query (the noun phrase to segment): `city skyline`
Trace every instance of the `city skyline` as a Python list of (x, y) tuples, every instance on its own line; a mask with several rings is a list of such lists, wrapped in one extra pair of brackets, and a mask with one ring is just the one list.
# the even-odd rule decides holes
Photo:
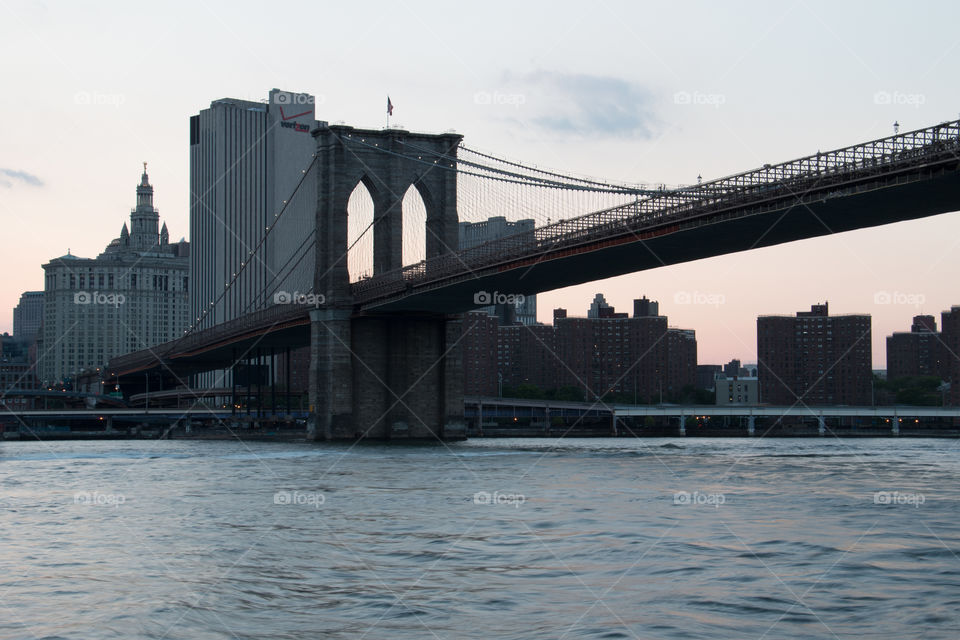
[(0, 638), (479, 638), (957, 638), (956, 585), (960, 576), (960, 85), (960, 3), (802, 0), (789, 3), (629, 0), (454, 3), (431, 0), (336, 2), (0, 0), (4, 91), (0, 97), (0, 485), (4, 487)]
[[(366, 40), (340, 33), (319, 44), (306, 27), (283, 20), (288, 43), (270, 50), (254, 46), (258, 34), (281, 17), (249, 18), (213, 4), (185, 25), (172, 13), (153, 16), (156, 37), (143, 46), (134, 11), (116, 3), (83, 10), (64, 4), (19, 3), (9, 6), (2, 30), (7, 51), (29, 48), (36, 53), (5, 74), (18, 95), (4, 104), (3, 115), (23, 126), (5, 128), (0, 149), (0, 209), (8, 226), (0, 262), (6, 276), (0, 288), (0, 331), (12, 332), (12, 310), (23, 292), (42, 289), (42, 263), (67, 252), (92, 258), (115, 233), (117, 217), (130, 206), (128, 189), (146, 159), (172, 239), (188, 236), (188, 118), (223, 96), (261, 101), (273, 86), (317, 95), (316, 118), (372, 128), (384, 125), (387, 92), (395, 108), (392, 125), (432, 133), (454, 128), (474, 147), (535, 164), (621, 181), (678, 184), (716, 177), (892, 133), (895, 120), (903, 131), (958, 117), (960, 90), (937, 80), (954, 67), (960, 53), (946, 36), (957, 7), (927, 4), (911, 13), (927, 25), (923, 36), (897, 32), (899, 47), (875, 48), (876, 33), (896, 28), (889, 15), (904, 9), (891, 4), (871, 5), (872, 12), (817, 3), (755, 8), (751, 14), (734, 16), (702, 3), (692, 15), (673, 7), (606, 6), (584, 16), (573, 35), (568, 20), (558, 29), (548, 12), (513, 6), (514, 26), (496, 25), (511, 46), (504, 51), (483, 44), (484, 29), (494, 32), (493, 16), (480, 16), (469, 34), (439, 4), (387, 5), (368, 23), (354, 8), (330, 8), (330, 18), (364, 23)], [(953, 214), (698, 261), (540, 294), (539, 321), (549, 323), (553, 307), (574, 307), (603, 290), (610, 304), (625, 309), (641, 293), (659, 301), (672, 323), (697, 330), (701, 362), (756, 361), (756, 316), (793, 313), (815, 302), (830, 302), (834, 314), (863, 313), (872, 315), (874, 367), (885, 367), (885, 337), (908, 329), (913, 315), (939, 313), (960, 302), (945, 275), (959, 272), (960, 217)], [(640, 25), (659, 20), (688, 22), (691, 46), (681, 46)], [(426, 34), (447, 56), (417, 41), (390, 37), (399, 26)], [(191, 70), (196, 58), (215, 59), (223, 49), (234, 55), (202, 75)], [(823, 44), (802, 57), (785, 54), (818, 39)], [(617, 30), (622, 38), (603, 38), (603, 52), (592, 53), (605, 29)], [(189, 55), (173, 46), (181, 39), (196, 45)], [(90, 147), (101, 152), (97, 163), (84, 162)]]

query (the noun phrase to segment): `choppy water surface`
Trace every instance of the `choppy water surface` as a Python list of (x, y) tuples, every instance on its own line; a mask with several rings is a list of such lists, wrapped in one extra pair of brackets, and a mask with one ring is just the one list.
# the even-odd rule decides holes
[(0, 443), (0, 638), (572, 638), (958, 638), (960, 628), (960, 443), (947, 440), (702, 440), (498, 440), (430, 446), (364, 446), (183, 441)]

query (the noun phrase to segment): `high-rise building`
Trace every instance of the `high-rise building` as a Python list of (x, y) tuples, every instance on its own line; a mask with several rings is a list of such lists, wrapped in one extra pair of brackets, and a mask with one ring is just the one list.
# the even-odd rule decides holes
[(191, 322), (204, 329), (271, 304), (275, 295), (282, 291), (307, 292), (313, 284), (312, 235), (315, 225), (315, 181), (303, 175), (312, 165), (316, 144), (310, 133), (316, 126), (314, 96), (272, 89), (265, 103), (226, 98), (213, 101), (208, 108), (190, 118), (190, 231), (192, 246), (190, 267), (194, 285), (190, 297)]
[(153, 188), (150, 184), (145, 167), (136, 191), (136, 206), (130, 213), (130, 228), (125, 222), (119, 234), (96, 259), (81, 258), (68, 253), (45, 264), (44, 315), (41, 337), (42, 345), (38, 346), (40, 379), (47, 383), (56, 383), (77, 375), (84, 369), (93, 370), (104, 367), (110, 358), (180, 337), (188, 324), (189, 244), (185, 241), (170, 243), (166, 224), (159, 230), (159, 211), (153, 206)]
[(949, 311), (943, 311), (941, 315), (941, 336), (945, 362), (943, 366), (943, 371), (950, 384), (948, 403), (954, 406), (960, 406), (960, 306), (952, 306)]
[(659, 305), (657, 301), (648, 300), (646, 296), (644, 296), (640, 299), (634, 300), (634, 307), (633, 316), (638, 317), (655, 316), (659, 315)]
[(515, 387), (522, 385), (531, 385), (545, 390), (557, 387), (556, 367), (561, 366), (556, 351), (555, 327), (548, 325), (530, 325), (514, 324), (498, 327), (497, 338), (497, 362), (498, 372), (502, 375), (504, 385)]
[(758, 368), (761, 398), (764, 403), (779, 405), (792, 405), (796, 403), (807, 405), (870, 405), (872, 400), (871, 316), (867, 315), (829, 316), (827, 303), (820, 305), (813, 305), (810, 312), (798, 312), (796, 316), (759, 316), (757, 322)]
[[(587, 312), (587, 317), (591, 319), (606, 318), (614, 317), (615, 311), (614, 307), (607, 303), (602, 293), (597, 293), (591, 303)], [(620, 317), (624, 317), (622, 313)]]
[(667, 360), (666, 373), (667, 387), (674, 393), (682, 392), (686, 386), (695, 388), (697, 373), (697, 344), (694, 330), (669, 327), (667, 334)]
[(889, 380), (910, 376), (938, 376), (942, 378), (949, 378), (949, 372), (945, 370), (946, 356), (941, 336), (937, 329), (935, 317), (930, 315), (920, 315), (914, 317), (910, 332), (895, 332), (886, 338), (887, 364), (887, 376)]
[(586, 398), (590, 399), (610, 393), (618, 393), (644, 403), (666, 400), (696, 383), (696, 340), (694, 331), (669, 328), (665, 316), (642, 316), (630, 318), (624, 313), (618, 313), (598, 295), (591, 307), (595, 317), (573, 318), (554, 313), (557, 351), (563, 364), (558, 370), (558, 386), (576, 386), (584, 388)]
[(663, 393), (669, 393), (669, 384), (665, 384), (665, 364), (667, 356), (667, 319), (663, 317), (629, 318), (584, 318), (568, 317), (556, 321), (557, 349), (563, 366), (558, 372), (559, 386), (575, 386), (583, 389), (585, 401), (610, 393), (626, 393), (634, 396), (639, 403), (657, 402)]
[(463, 356), (465, 375), (465, 392), (469, 395), (496, 395), (500, 385), (514, 388), (526, 384), (545, 390), (572, 387), (582, 390), (584, 398), (592, 399), (613, 393), (644, 403), (666, 400), (696, 382), (696, 338), (693, 330), (669, 328), (665, 316), (643, 316), (631, 318), (607, 305), (601, 318), (568, 317), (565, 309), (554, 309), (554, 325), (499, 325), (497, 318), (482, 312), (468, 313), (464, 321)]
[(498, 333), (498, 323), (496, 317), (481, 311), (466, 313), (462, 323), (463, 337), (460, 343), (462, 354), (464, 374), (464, 391), (465, 395), (490, 396), (498, 396), (497, 359)]
[(29, 342), (33, 341), (39, 332), (43, 319), (43, 305), (44, 295), (43, 291), (29, 291), (22, 294), (18, 303), (13, 312), (13, 337), (18, 340)]
[[(476, 223), (464, 222), (459, 222), (459, 248), (464, 249), (473, 247), (491, 241), (522, 233), (531, 233), (535, 228), (535, 219), (524, 219), (513, 222), (507, 221), (505, 216), (494, 216), (485, 221)], [(499, 304), (481, 308), (489, 314), (497, 316), (502, 324), (508, 324), (515, 320), (525, 325), (533, 325), (537, 323), (536, 295), (526, 295), (522, 301), (515, 304)], [(519, 292), (500, 292), (507, 294), (515, 294)]]
[(3, 333), (0, 337), (0, 408), (4, 408), (16, 410), (29, 408), (29, 401), (17, 397), (17, 391), (35, 389), (37, 385), (35, 370), (29, 353), (30, 347), (29, 343)]

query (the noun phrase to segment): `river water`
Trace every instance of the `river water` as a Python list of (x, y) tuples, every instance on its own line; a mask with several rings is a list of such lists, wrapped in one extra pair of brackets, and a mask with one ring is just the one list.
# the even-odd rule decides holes
[(277, 638), (570, 638), (959, 638), (960, 619), (960, 441), (919, 439), (678, 439), (477, 440), (447, 445), (361, 445), (188, 441), (8, 442), (0, 446), (0, 638), (250, 639)]

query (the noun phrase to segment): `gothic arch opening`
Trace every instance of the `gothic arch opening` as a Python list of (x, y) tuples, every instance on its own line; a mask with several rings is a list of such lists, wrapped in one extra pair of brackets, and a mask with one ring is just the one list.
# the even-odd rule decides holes
[(374, 233), (373, 229), (374, 211), (374, 199), (364, 177), (354, 188), (348, 200), (347, 209), (347, 264), (350, 283), (356, 281), (373, 276), (374, 253)]
[(427, 228), (426, 224), (427, 208), (423, 197), (415, 184), (411, 184), (404, 196), (402, 203), (402, 246), (401, 253), (403, 266), (415, 264), (424, 260), (426, 255), (426, 240)]

